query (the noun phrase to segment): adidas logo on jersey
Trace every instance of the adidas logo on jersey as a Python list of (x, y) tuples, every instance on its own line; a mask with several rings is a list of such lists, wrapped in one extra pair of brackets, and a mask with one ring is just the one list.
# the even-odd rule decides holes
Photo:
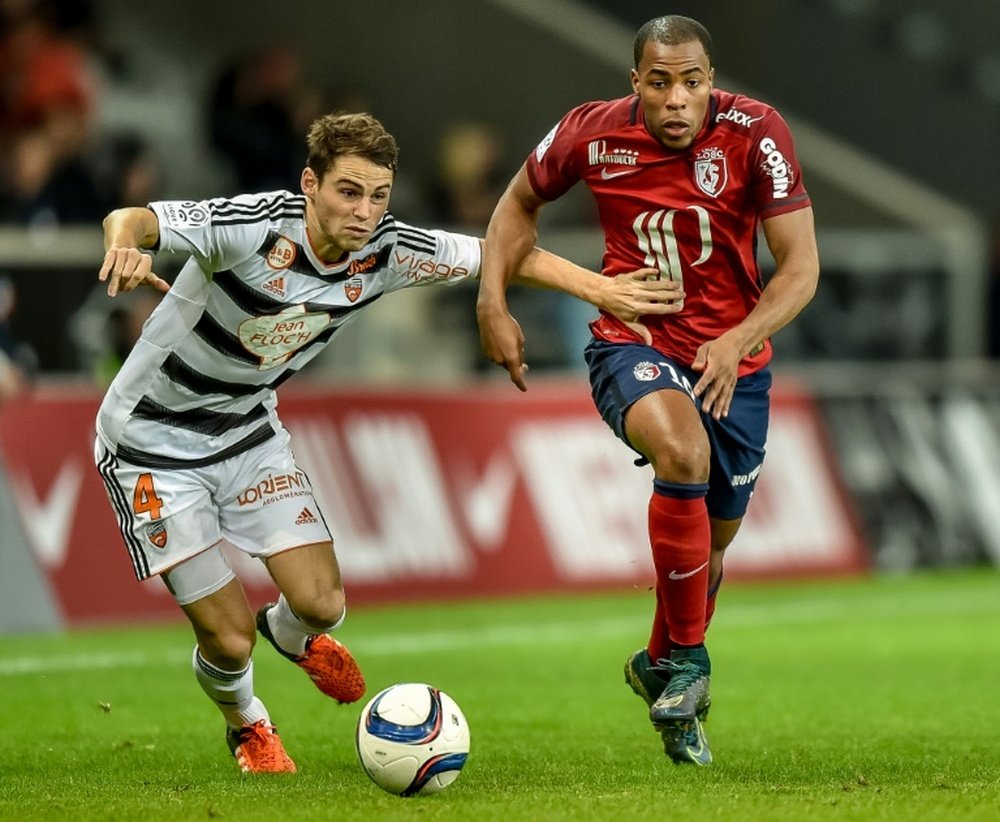
[(296, 525), (314, 524), (318, 522), (317, 519), (307, 507), (302, 509), (295, 521)]
[(277, 296), (281, 297), (285, 297), (285, 278), (281, 276), (268, 281), (263, 284), (263, 289)]

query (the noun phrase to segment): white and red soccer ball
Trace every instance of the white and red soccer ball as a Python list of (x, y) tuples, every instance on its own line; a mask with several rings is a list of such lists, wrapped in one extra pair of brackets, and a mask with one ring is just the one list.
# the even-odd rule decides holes
[(465, 763), (470, 749), (469, 726), (461, 710), (451, 697), (435, 687), (420, 683), (404, 683), (391, 686), (376, 694), (364, 707), (359, 718), (356, 735), (357, 751), (362, 767), (375, 784), (390, 793), (405, 796), (436, 793), (454, 782)]

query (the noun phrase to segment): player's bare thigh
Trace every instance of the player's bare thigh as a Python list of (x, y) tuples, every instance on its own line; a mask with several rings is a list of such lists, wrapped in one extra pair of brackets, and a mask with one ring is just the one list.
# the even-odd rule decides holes
[(657, 479), (679, 483), (703, 483), (708, 481), (710, 466), (710, 445), (700, 415), (690, 397), (680, 390), (659, 390), (645, 395), (636, 401), (625, 414), (624, 426), (629, 442), (651, 462)]
[(338, 622), (343, 614), (345, 601), (339, 566), (331, 542), (325, 541), (301, 546), (276, 553), (266, 558), (266, 565), (273, 579), (288, 601), (293, 612), (304, 623), (321, 632)]

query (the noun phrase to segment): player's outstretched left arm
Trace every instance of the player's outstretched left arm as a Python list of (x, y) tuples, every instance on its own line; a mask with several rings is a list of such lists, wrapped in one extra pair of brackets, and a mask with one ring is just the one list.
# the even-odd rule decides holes
[(583, 268), (563, 258), (536, 247), (528, 255), (511, 281), (518, 284), (540, 286), (562, 291), (592, 304), (601, 310), (613, 314), (631, 327), (647, 345), (652, 343), (651, 335), (641, 320), (642, 316), (674, 314), (680, 310), (685, 295), (679, 282), (659, 278), (656, 269), (641, 269), (611, 277)]
[(104, 261), (98, 275), (99, 281), (108, 283), (107, 293), (111, 298), (120, 292), (128, 292), (143, 284), (149, 285), (164, 293), (169, 290), (169, 284), (152, 272), (152, 257), (141, 250), (155, 247), (159, 239), (159, 223), (155, 213), (149, 208), (122, 208), (111, 212), (103, 221), (105, 253)]
[(543, 286), (560, 290), (585, 300), (625, 321), (648, 344), (652, 341), (649, 332), (639, 319), (644, 315), (674, 313), (679, 310), (684, 296), (678, 285), (669, 281), (646, 279), (653, 270), (641, 270), (609, 278), (575, 265), (569, 261), (535, 247), (538, 216), (545, 202), (535, 194), (528, 179), (526, 170), (523, 165), (498, 202), (490, 222), (484, 242), (477, 312), (482, 347), (487, 357), (507, 370), (512, 381), (523, 391), (527, 390), (525, 376), (527, 365), (524, 360), (524, 335), (518, 323), (509, 312), (506, 300), (506, 289), (510, 282)]
[(702, 410), (718, 419), (728, 414), (736, 382), (740, 360), (792, 320), (811, 300), (818, 284), (819, 264), (812, 208), (805, 208), (763, 220), (763, 229), (768, 246), (776, 262), (776, 271), (763, 291), (758, 303), (742, 322), (718, 338), (701, 346), (691, 367), (702, 375), (694, 388), (694, 394), (701, 399)]

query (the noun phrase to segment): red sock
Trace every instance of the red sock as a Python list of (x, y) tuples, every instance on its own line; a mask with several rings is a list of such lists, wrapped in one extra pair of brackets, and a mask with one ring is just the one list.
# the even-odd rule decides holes
[[(709, 519), (705, 503), (703, 485), (676, 485), (656, 481), (649, 506), (649, 533), (657, 580), (658, 618), (661, 610), (665, 617), (667, 638), (670, 644), (690, 646), (704, 643), (711, 537)], [(665, 644), (657, 632), (663, 620), (659, 618), (650, 637), (650, 655), (669, 656), (660, 652)]]
[[(657, 601), (653, 624), (647, 649), (650, 659), (654, 661), (661, 659), (668, 659), (673, 646), (670, 640), (665, 608), (659, 596), (659, 589), (657, 589)], [(708, 590), (705, 619), (705, 626), (706, 632), (711, 623), (716, 607), (716, 602), (722, 580), (721, 576), (714, 586)]]

